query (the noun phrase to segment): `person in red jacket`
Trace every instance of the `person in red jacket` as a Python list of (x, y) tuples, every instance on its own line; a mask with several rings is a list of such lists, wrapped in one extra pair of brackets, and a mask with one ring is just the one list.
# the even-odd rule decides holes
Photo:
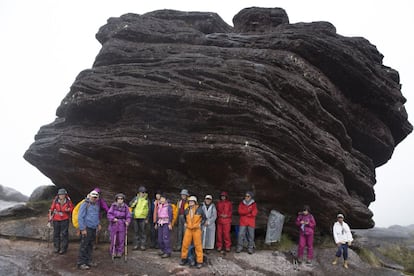
[(236, 253), (240, 253), (242, 251), (245, 238), (246, 238), (246, 233), (247, 231), (248, 251), (249, 254), (253, 254), (254, 243), (255, 221), (258, 212), (256, 204), (253, 198), (253, 192), (250, 191), (246, 192), (244, 200), (239, 204), (238, 211), (240, 217), (238, 238), (238, 242), (237, 246)]
[(49, 222), (53, 222), (54, 233), (53, 237), (54, 247), (54, 253), (65, 254), (68, 247), (68, 236), (69, 220), (74, 207), (72, 202), (69, 197), (65, 189), (59, 189), (57, 195), (54, 199), (51, 205), (49, 212)]
[(231, 244), (231, 240), (230, 235), (232, 219), (232, 202), (228, 198), (228, 193), (224, 191), (220, 195), (220, 201), (216, 204), (217, 212), (217, 236), (216, 247), (219, 252), (224, 253), (223, 246), (223, 237), (224, 239), (224, 247), (226, 252), (230, 252)]

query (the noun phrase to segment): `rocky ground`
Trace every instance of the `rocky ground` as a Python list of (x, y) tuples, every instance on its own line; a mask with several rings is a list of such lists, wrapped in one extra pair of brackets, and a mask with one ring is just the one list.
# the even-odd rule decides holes
[(207, 255), (207, 261), (202, 269), (179, 266), (180, 255), (175, 251), (170, 259), (162, 259), (157, 255), (158, 251), (154, 249), (149, 249), (145, 251), (132, 251), (130, 246), (126, 263), (123, 259), (117, 259), (113, 262), (108, 252), (108, 243), (101, 243), (93, 253), (94, 260), (98, 266), (88, 271), (77, 270), (76, 263), (79, 245), (75, 241), (71, 243), (67, 254), (63, 255), (53, 254), (53, 245), (43, 241), (14, 240), (0, 238), (0, 275), (114, 275), (248, 275), (363, 275), (367, 276), (396, 275), (403, 275), (398, 271), (380, 268), (373, 268), (361, 261), (357, 254), (350, 250), (350, 267), (347, 271), (340, 265), (335, 266), (331, 264), (334, 248), (322, 249), (317, 249), (313, 266), (300, 265), (295, 269), (288, 254), (266, 250), (259, 250), (251, 256), (244, 252), (237, 254), (232, 252), (224, 255), (217, 252), (213, 252)]

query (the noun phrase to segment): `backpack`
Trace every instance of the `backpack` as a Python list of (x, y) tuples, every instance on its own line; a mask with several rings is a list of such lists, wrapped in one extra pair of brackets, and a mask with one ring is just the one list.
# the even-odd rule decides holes
[(178, 208), (176, 204), (170, 204), (172, 208), (173, 217), (171, 225), (173, 225), (174, 226), (177, 221), (178, 215)]
[(84, 198), (83, 200), (78, 203), (77, 203), (72, 212), (72, 222), (73, 226), (77, 229), (79, 228), (78, 215), (80, 208), (80, 207), (85, 200)]

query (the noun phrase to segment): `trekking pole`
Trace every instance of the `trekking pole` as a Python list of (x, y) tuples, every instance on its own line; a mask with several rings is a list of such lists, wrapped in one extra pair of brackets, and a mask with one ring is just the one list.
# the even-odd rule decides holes
[(124, 261), (127, 262), (128, 248), (127, 249), (128, 242), (128, 238), (127, 240), (128, 234), (128, 229), (126, 226), (125, 235), (125, 243), (124, 248), (125, 246), (124, 251)]
[(112, 242), (111, 240), (111, 244), (113, 244), (113, 245), (112, 248), (112, 261), (114, 261), (115, 257), (116, 240), (116, 232), (114, 231), (113, 239), (113, 243)]

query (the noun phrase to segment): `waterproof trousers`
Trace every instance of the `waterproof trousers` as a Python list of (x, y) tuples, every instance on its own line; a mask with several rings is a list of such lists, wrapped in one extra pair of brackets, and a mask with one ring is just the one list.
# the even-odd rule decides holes
[(92, 258), (93, 246), (96, 236), (96, 229), (87, 227), (86, 229), (87, 233), (86, 235), (81, 235), (81, 240), (80, 244), (78, 260), (77, 265), (79, 266), (83, 264), (88, 265), (92, 262)]
[(141, 247), (145, 247), (146, 245), (146, 230), (145, 232), (146, 220), (144, 219), (134, 219), (134, 223), (135, 241), (135, 246)]
[(160, 225), (158, 227), (158, 245), (162, 252), (166, 254), (171, 254), (172, 251), (171, 246), (170, 237), (171, 231), (168, 227), (168, 223), (164, 223), (166, 224)]
[(111, 239), (110, 254), (118, 254), (122, 255), (124, 251), (125, 244), (125, 240), (126, 232), (125, 230), (122, 231), (120, 230), (116, 231), (111, 232)]
[(66, 252), (68, 247), (68, 237), (69, 219), (65, 220), (59, 221), (53, 221), (53, 225), (54, 231), (53, 237), (54, 247), (57, 251)]
[(231, 223), (224, 224), (218, 223), (217, 226), (217, 236), (216, 247), (219, 249), (223, 249), (223, 239), (224, 241), (224, 247), (226, 250), (230, 250), (231, 246), (231, 239), (230, 235), (231, 227)]
[(307, 248), (307, 258), (308, 260), (312, 260), (313, 258), (313, 242), (314, 236), (312, 235), (306, 235), (302, 233), (301, 233), (299, 237), (298, 253), (298, 257), (299, 259), (303, 258), (305, 245)]
[(188, 255), (188, 251), (191, 244), (193, 242), (195, 248), (196, 258), (197, 263), (202, 264), (203, 262), (203, 258), (202, 237), (202, 232), (201, 228), (191, 229), (187, 228), (184, 234), (184, 238), (182, 243), (181, 258), (182, 259), (187, 259)]

